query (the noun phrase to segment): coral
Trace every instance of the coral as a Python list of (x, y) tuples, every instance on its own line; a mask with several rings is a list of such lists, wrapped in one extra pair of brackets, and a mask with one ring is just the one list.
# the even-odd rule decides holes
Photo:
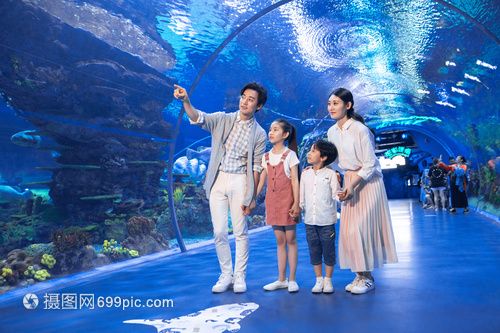
[(25, 277), (30, 278), (34, 276), (36, 272), (35, 268), (33, 267), (35, 266), (28, 266), (28, 268), (23, 272), (25, 273), (23, 273)]
[(175, 205), (180, 205), (184, 200), (186, 196), (185, 197), (184, 188), (182, 187), (178, 187), (174, 190), (173, 197)]
[(181, 203), (175, 205), (177, 218), (180, 227), (184, 234), (191, 236), (195, 236), (211, 234), (212, 230), (212, 225), (210, 216), (209, 207), (206, 201), (204, 190), (197, 187), (192, 189), (193, 193), (189, 193), (189, 195), (193, 195), (193, 200), (185, 200)]
[(42, 264), (46, 266), (50, 269), (52, 269), (56, 263), (57, 262), (55, 258), (52, 255), (48, 254), (43, 254), (41, 260), (41, 264)]
[[(185, 187), (186, 186), (179, 186), (174, 189), (173, 196), (174, 204), (177, 206), (183, 203), (186, 198)], [(165, 202), (167, 205), (168, 207), (168, 192), (167, 190), (163, 190), (163, 195)]]
[[(1, 270), (1, 272), (0, 277), (4, 284), (7, 284), (13, 286), (17, 284), (18, 282), (19, 275), (17, 271), (12, 267), (4, 266)], [(2, 284), (1, 282), (0, 285)]]
[(65, 252), (81, 248), (85, 246), (90, 244), (90, 236), (87, 232), (80, 230), (71, 229), (69, 230), (59, 230), (54, 232), (52, 237), (54, 246), (57, 252)]
[(36, 232), (32, 224), (33, 222), (29, 220), (15, 221), (7, 222), (3, 232), (0, 235), (0, 243), (11, 248), (16, 247), (20, 247), (24, 246), (28, 244), (35, 239)]
[(136, 216), (129, 219), (127, 226), (128, 236), (121, 244), (127, 248), (135, 250), (142, 254), (147, 254), (157, 252), (168, 248), (168, 242), (156, 229), (156, 224), (154, 220), (141, 216)]
[(37, 270), (34, 275), (34, 278), (39, 281), (43, 281), (51, 277), (50, 273), (45, 269), (40, 269), (42, 270)]
[(122, 241), (126, 236), (126, 221), (124, 217), (117, 217), (113, 218), (107, 219), (104, 222), (104, 233), (106, 238), (109, 239), (117, 239), (118, 241)]
[(155, 222), (152, 220), (142, 216), (136, 216), (131, 218), (130, 218), (127, 224), (127, 231), (129, 235), (147, 235), (151, 233), (155, 228)]
[(5, 278), (10, 277), (8, 276), (13, 276), (13, 270), (11, 268), (7, 267), (3, 267), (2, 270), (1, 276)]
[(104, 240), (102, 249), (102, 253), (106, 254), (107, 255), (113, 260), (118, 260), (125, 259), (129, 257), (138, 257), (140, 253), (136, 250), (132, 250), (127, 248), (120, 245), (119, 245), (117, 241), (113, 239), (109, 240)]
[(73, 249), (66, 252), (56, 252), (57, 265), (54, 268), (56, 272), (64, 274), (84, 270), (90, 269), (103, 264), (109, 263), (109, 260), (104, 260), (99, 256), (91, 245), (87, 245), (80, 248)]
[(29, 256), (33, 257), (41, 255), (45, 253), (53, 255), (54, 249), (54, 247), (52, 243), (34, 243), (24, 248), (25, 253)]

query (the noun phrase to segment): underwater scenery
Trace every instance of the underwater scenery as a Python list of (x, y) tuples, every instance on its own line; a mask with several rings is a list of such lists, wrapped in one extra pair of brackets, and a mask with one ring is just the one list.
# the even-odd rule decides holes
[[(212, 242), (214, 234), (209, 201), (203, 186), (211, 161), (220, 149), (210, 133), (189, 121), (182, 103), (174, 98), (174, 84), (185, 88), (194, 107), (207, 113), (239, 111), (241, 90), (248, 82), (260, 82), (268, 91), (267, 103), (254, 116), (266, 133), (275, 119), (285, 119), (296, 128), (300, 171), (307, 167), (307, 154), (317, 139), (327, 139), (327, 132), (335, 123), (326, 109), (331, 90), (343, 86), (353, 92), (356, 112), (362, 115), (373, 134), (376, 154), (381, 166), (389, 200), (408, 200), (431, 210), (434, 204), (427, 202), (426, 193), (431, 195), (426, 178), (434, 157), (451, 166), (462, 155), (468, 168), (466, 190), (470, 209), (497, 221), (500, 210), (500, 138), (499, 67), (500, 61), (500, 4), (494, 0), (218, 0), (4, 0), (0, 1), (0, 283), (0, 297), (52, 281), (128, 263), (164, 253), (178, 255)], [(259, 306), (250, 299), (239, 302), (227, 298), (226, 304), (201, 302), (199, 309), (177, 311), (172, 321), (154, 320), (144, 312), (119, 319), (122, 331), (131, 327), (150, 332), (175, 332), (180, 324), (196, 332), (236, 332)], [(264, 197), (258, 196), (255, 209), (245, 218), (250, 233), (267, 227)], [(221, 311), (205, 330), (189, 321), (196, 317), (208, 322), (212, 313)], [(153, 284), (159, 276), (148, 272), (143, 278)], [(227, 218), (229, 235), (233, 233), (231, 213)], [(169, 274), (168, 266), (163, 268), (162, 277)], [(63, 331), (61, 327), (41, 331)], [(265, 150), (273, 148), (268, 139)]]

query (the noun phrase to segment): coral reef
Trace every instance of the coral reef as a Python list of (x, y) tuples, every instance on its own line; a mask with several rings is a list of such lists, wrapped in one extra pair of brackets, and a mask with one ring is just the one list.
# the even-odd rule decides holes
[(169, 248), (168, 241), (157, 230), (155, 221), (142, 216), (136, 216), (131, 218), (130, 218), (127, 224), (127, 230), (128, 236), (122, 243), (123, 246), (130, 249), (138, 251), (142, 255), (148, 254), (167, 249)]
[(51, 277), (51, 274), (45, 269), (40, 269), (42, 270), (37, 270), (34, 274), (34, 278), (39, 281), (45, 281), (46, 279)]
[(50, 269), (52, 269), (56, 263), (57, 262), (53, 256), (49, 254), (43, 254), (40, 262), (44, 265)]
[(139, 252), (136, 250), (132, 250), (122, 246), (118, 244), (117, 240), (112, 239), (110, 240), (104, 240), (102, 249), (102, 253), (110, 257), (112, 261), (117, 261), (129, 258), (139, 257)]

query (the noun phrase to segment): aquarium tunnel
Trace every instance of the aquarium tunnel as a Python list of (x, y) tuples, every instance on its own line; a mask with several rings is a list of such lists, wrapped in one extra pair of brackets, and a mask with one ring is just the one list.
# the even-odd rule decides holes
[[(500, 150), (499, 122), (500, 2), (493, 0), (100, 0), (1, 0), (0, 13), (0, 331), (81, 332), (227, 332), (348, 332), (365, 330), (399, 332), (500, 332), (500, 291), (496, 277), (500, 272), (499, 176)], [(241, 112), (242, 88), (254, 81), (267, 90), (267, 101), (252, 116), (266, 134), (265, 152), (274, 148), (268, 137), (275, 120), (284, 119), (296, 129), (298, 171), (308, 169), (308, 152), (318, 139), (328, 140), (328, 130), (339, 124), (328, 112), (331, 92), (340, 87), (352, 92), (355, 109), (368, 127), (388, 198), (398, 262), (373, 271), (377, 286), (373, 292), (357, 296), (343, 291), (353, 273), (335, 264), (332, 295), (312, 295), (314, 280), (304, 223), (297, 223), (299, 293), (265, 292), (262, 287), (277, 277), (275, 234), (266, 222), (265, 195), (257, 196), (253, 210), (244, 219), (250, 244), (245, 293), (211, 293), (220, 272), (209, 198), (203, 184), (212, 177), (209, 163), (234, 143), (220, 142), (207, 127), (194, 125), (182, 101), (173, 96), (177, 86), (187, 94), (193, 107), (205, 114)], [(443, 201), (430, 183), (436, 161), (446, 170)], [(226, 228), (233, 253), (240, 236), (233, 234), (232, 214), (228, 214)], [(455, 206), (453, 187), (458, 186), (467, 203)], [(338, 253), (340, 221), (336, 224)], [(464, 166), (455, 177), (456, 164)], [(222, 166), (214, 166), (219, 178)], [(456, 176), (465, 181), (462, 190)]]

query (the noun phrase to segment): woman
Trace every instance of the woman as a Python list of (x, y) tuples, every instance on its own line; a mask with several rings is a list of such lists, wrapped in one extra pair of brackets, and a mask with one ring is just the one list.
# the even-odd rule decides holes
[(336, 145), (339, 154), (337, 162), (339, 168), (344, 171), (344, 189), (339, 194), (339, 198), (342, 202), (340, 222), (339, 253), (339, 260), (340, 268), (350, 268), (356, 275), (353, 281), (345, 287), (346, 291), (356, 294), (363, 294), (375, 288), (374, 279), (371, 273), (375, 267), (380, 267), (385, 263), (397, 263), (397, 257), (388, 202), (379, 162), (375, 154), (373, 135), (369, 129), (364, 124), (364, 119), (353, 110), (354, 101), (352, 94), (348, 89), (340, 88), (335, 90), (330, 94), (328, 102), (328, 111), (331, 117), (338, 122), (328, 130), (328, 139)]
[(451, 171), (450, 178), (451, 206), (450, 212), (455, 213), (457, 208), (464, 208), (464, 213), (469, 213), (468, 205), (468, 201), (466, 192), (468, 180), (467, 173), (468, 167), (467, 167), (465, 158), (462, 156), (457, 156), (456, 163), (449, 166), (444, 164), (445, 163), (440, 163), (440, 166), (448, 171)]

